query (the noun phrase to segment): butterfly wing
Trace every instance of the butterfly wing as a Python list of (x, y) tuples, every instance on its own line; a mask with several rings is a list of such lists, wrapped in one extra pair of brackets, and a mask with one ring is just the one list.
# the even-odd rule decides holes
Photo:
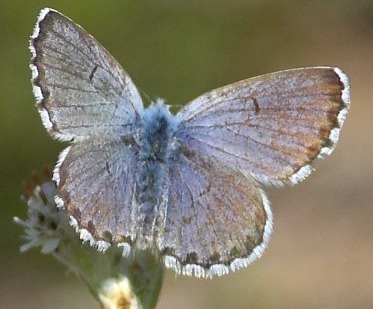
[(53, 176), (60, 194), (56, 198), (57, 204), (67, 210), (73, 223), (80, 232), (82, 238), (104, 250), (110, 242), (120, 243), (128, 249), (125, 244), (131, 243), (134, 228), (132, 214), (136, 182), (137, 152), (133, 134), (138, 133), (143, 105), (138, 91), (128, 75), (113, 57), (90, 35), (83, 29), (65, 16), (51, 9), (43, 9), (40, 14), (31, 39), (30, 49), (33, 55), (30, 66), (32, 70), (34, 91), (41, 116), (46, 129), (55, 137), (62, 140), (72, 140), (74, 144), (62, 151)]
[(64, 150), (61, 154), (55, 178), (60, 196), (56, 200), (58, 206), (66, 209), (72, 218), (74, 224), (80, 231), (82, 238), (96, 244), (96, 240), (113, 243), (132, 243), (134, 223), (132, 211), (135, 201), (136, 183), (138, 182), (136, 170), (137, 166), (137, 155), (133, 149), (127, 146), (119, 139), (104, 143), (100, 140), (94, 141), (89, 139), (72, 145)]
[(30, 49), (32, 53), (31, 67), (33, 85), (38, 107), (45, 127), (53, 136), (63, 140), (82, 139), (88, 136), (103, 135), (127, 135), (131, 133), (143, 108), (142, 100), (135, 86), (128, 75), (113, 57), (90, 35), (83, 29), (65, 16), (51, 9), (43, 9), (40, 14), (30, 42)]
[(338, 68), (316, 67), (282, 71), (244, 80), (212, 91), (197, 98), (179, 112), (180, 123), (177, 137), (185, 147), (248, 173), (264, 184), (280, 185), (284, 183), (294, 184), (306, 178), (312, 170), (309, 164), (314, 159), (331, 153), (338, 138), (339, 132), (349, 108), (349, 84), (347, 76)]
[(174, 159), (169, 171), (169, 188), (167, 198), (167, 207), (161, 234), (158, 240), (158, 248), (164, 257), (165, 265), (179, 273), (201, 277), (210, 277), (214, 275), (222, 275), (248, 265), (262, 254), (268, 241), (272, 226), (272, 218), (268, 201), (256, 181), (243, 175), (240, 171), (232, 169), (206, 157), (196, 152), (181, 147), (178, 155)]

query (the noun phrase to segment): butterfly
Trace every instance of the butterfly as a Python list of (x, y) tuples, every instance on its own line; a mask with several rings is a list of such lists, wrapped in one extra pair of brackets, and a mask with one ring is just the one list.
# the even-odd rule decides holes
[(81, 27), (57, 11), (47, 8), (41, 11), (30, 40), (32, 81), (34, 93), (43, 124), (53, 138), (71, 143), (60, 155), (53, 177), (58, 189), (57, 205), (66, 210), (82, 238), (104, 252), (112, 243), (122, 247), (124, 255), (128, 255), (133, 247), (141, 250), (150, 249), (162, 259), (165, 266), (183, 274), (204, 277), (223, 275), (248, 265), (262, 255), (268, 243), (272, 229), (272, 216), (269, 202), (262, 187), (269, 186), (293, 185), (304, 180), (312, 171), (311, 161), (330, 154), (334, 149), (350, 105), (350, 89), (348, 77), (341, 69), (333, 67), (313, 67), (286, 70), (243, 80), (208, 92), (192, 100), (174, 116), (163, 100), (158, 100), (145, 108), (138, 90), (129, 76), (112, 55)]

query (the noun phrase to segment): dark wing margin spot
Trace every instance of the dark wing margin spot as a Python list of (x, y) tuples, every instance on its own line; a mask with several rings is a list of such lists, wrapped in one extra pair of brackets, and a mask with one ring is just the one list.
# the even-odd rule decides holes
[(198, 264), (198, 260), (199, 260), (198, 256), (196, 252), (191, 252), (187, 254), (185, 261), (186, 264)]

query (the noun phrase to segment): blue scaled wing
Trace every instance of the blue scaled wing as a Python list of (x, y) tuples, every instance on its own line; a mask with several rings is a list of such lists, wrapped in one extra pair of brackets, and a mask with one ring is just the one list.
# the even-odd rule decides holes
[(262, 254), (269, 239), (272, 227), (272, 218), (269, 203), (255, 179), (245, 177), (239, 170), (235, 170), (197, 152), (182, 147), (175, 157), (169, 171), (169, 188), (166, 199), (167, 205), (161, 236), (158, 241), (158, 247), (164, 258), (166, 266), (175, 270), (176, 272), (199, 277), (210, 277), (216, 275), (222, 275), (248, 265)]
[(56, 199), (57, 204), (67, 210), (73, 223), (80, 232), (82, 238), (90, 241), (103, 250), (112, 242), (125, 244), (130, 243), (133, 235), (132, 213), (136, 182), (137, 153), (135, 147), (134, 137), (139, 131), (143, 106), (141, 98), (132, 80), (110, 53), (82, 28), (66, 17), (51, 9), (42, 9), (30, 41), (32, 80), (38, 108), (45, 127), (52, 136), (61, 140), (74, 142), (62, 152), (53, 177), (57, 184), (59, 193)]
[(131, 243), (134, 237), (134, 225), (133, 212), (135, 204), (135, 195), (137, 179), (137, 155), (132, 148), (125, 145), (119, 140), (101, 141), (103, 140), (85, 140), (68, 147), (61, 153), (54, 177), (59, 190), (57, 204), (67, 210), (72, 217), (75, 226), (84, 234), (80, 236), (85, 240), (90, 240), (94, 242), (98, 240), (119, 243)]
[(247, 265), (261, 255), (268, 241), (272, 225), (272, 218), (269, 204), (259, 184), (281, 185), (285, 183), (294, 184), (306, 178), (311, 170), (310, 164), (315, 158), (330, 154), (333, 149), (349, 107), (349, 86), (347, 76), (338, 68), (315, 67), (277, 72), (241, 81), (209, 92), (194, 100), (177, 114), (179, 125), (175, 134), (179, 148), (171, 164), (169, 172), (169, 185), (162, 237), (158, 241), (158, 246), (164, 256), (166, 266), (188, 275), (205, 276), (221, 275)]
[(113, 57), (87, 32), (68, 18), (51, 9), (43, 9), (40, 14), (30, 42), (30, 49), (32, 53), (31, 65), (33, 86), (38, 108), (45, 127), (53, 136), (62, 140), (83, 139), (89, 136), (106, 135), (126, 135), (131, 133), (143, 108), (142, 100), (135, 86), (128, 75)]
[(197, 98), (179, 112), (180, 123), (178, 137), (187, 148), (243, 171), (265, 184), (280, 185), (284, 183), (294, 184), (306, 178), (312, 170), (309, 164), (315, 159), (331, 153), (338, 139), (339, 133), (349, 107), (349, 84), (347, 76), (338, 68), (320, 67), (313, 67), (282, 71), (244, 80), (209, 92)]

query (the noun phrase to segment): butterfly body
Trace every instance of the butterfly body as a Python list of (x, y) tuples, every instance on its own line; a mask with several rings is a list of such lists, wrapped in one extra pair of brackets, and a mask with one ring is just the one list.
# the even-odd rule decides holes
[[(166, 210), (160, 205), (167, 203), (164, 193), (168, 191), (168, 170), (177, 152), (178, 143), (174, 134), (178, 124), (177, 117), (171, 114), (168, 106), (164, 104), (162, 100), (160, 100), (145, 109), (141, 118), (138, 151), (138, 157), (139, 159), (137, 168), (139, 177), (135, 196), (137, 207), (136, 221), (138, 222), (135, 234), (139, 248), (145, 248), (154, 246), (154, 240), (162, 223), (156, 219), (165, 216), (159, 213)], [(145, 239), (146, 243), (142, 244)]]
[(32, 81), (38, 109), (45, 127), (53, 137), (71, 143), (60, 155), (53, 176), (58, 189), (57, 205), (68, 213), (81, 238), (104, 251), (111, 243), (123, 247), (123, 254), (127, 256), (132, 248), (150, 249), (162, 259), (165, 265), (179, 273), (201, 277), (223, 275), (248, 265), (263, 254), (272, 230), (272, 215), (269, 202), (261, 186), (295, 184), (303, 180), (311, 173), (313, 160), (332, 154), (350, 105), (350, 88), (348, 78), (338, 67), (315, 67), (286, 70), (243, 80), (208, 92), (191, 101), (175, 115), (171, 114), (168, 107), (160, 100), (145, 108), (138, 90), (127, 73), (106, 49), (82, 28), (66, 17), (52, 9), (43, 9), (40, 14), (30, 41)]

